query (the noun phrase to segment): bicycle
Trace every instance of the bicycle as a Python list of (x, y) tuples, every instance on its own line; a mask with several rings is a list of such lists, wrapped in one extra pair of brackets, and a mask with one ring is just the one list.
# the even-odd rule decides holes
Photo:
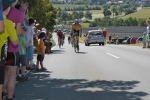
[(59, 47), (60, 49), (62, 45), (63, 47), (63, 41), (64, 40), (60, 39), (59, 43)]
[(73, 39), (73, 43), (74, 49), (76, 53), (78, 52), (79, 54), (79, 41), (77, 35), (77, 33), (74, 33)]

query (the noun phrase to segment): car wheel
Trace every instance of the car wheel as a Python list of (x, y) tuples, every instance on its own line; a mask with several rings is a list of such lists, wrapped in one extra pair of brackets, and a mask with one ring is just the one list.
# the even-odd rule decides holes
[(86, 46), (87, 46), (86, 42), (85, 45)]
[(90, 46), (89, 42), (88, 44), (87, 42), (87, 46)]
[(99, 43), (99, 46), (101, 46), (101, 43)]
[(104, 43), (101, 44), (104, 46)]

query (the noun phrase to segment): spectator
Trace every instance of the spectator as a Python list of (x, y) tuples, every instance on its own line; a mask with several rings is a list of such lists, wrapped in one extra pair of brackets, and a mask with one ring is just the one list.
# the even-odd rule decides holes
[[(0, 69), (1, 72), (0, 73), (1, 74), (3, 75), (4, 73), (4, 68), (3, 70), (5, 61), (4, 57), (5, 59), (4, 52), (4, 44), (7, 40), (7, 37), (9, 37), (9, 41), (11, 42), (14, 47), (16, 47), (18, 44), (17, 36), (16, 31), (14, 27), (13, 22), (7, 19), (6, 20), (6, 15), (9, 13), (10, 9), (10, 5), (16, 1), (14, 0), (3, 0), (2, 2), (3, 8), (3, 12), (5, 25), (5, 29), (3, 33), (0, 34), (0, 49), (1, 47), (3, 48), (1, 52), (3, 53), (0, 55), (2, 59), (3, 58), (1, 61), (3, 67), (0, 67), (3, 69)], [(12, 54), (11, 56), (9, 51), (7, 54), (7, 63), (5, 63), (9, 66), (6, 66), (5, 75), (4, 88), (4, 90), (7, 86), (8, 98), (7, 100), (12, 100), (14, 94), (15, 86), (16, 70), (16, 66), (13, 65), (17, 64), (13, 61), (16, 60), (17, 60), (17, 58), (15, 59), (13, 58), (15, 54), (17, 57), (17, 53), (14, 52), (13, 55)], [(0, 82), (3, 83), (3, 82), (4, 81)], [(0, 98), (1, 100), (1, 95)], [(4, 39), (1, 39), (2, 38)], [(2, 79), (3, 81), (3, 78)]]
[[(28, 77), (25, 77), (25, 73), (26, 63), (26, 53), (25, 48), (27, 48), (32, 42), (33, 41), (29, 40), (29, 43), (27, 43), (22, 33), (19, 38), (20, 48), (19, 57), (19, 61), (17, 71), (17, 80), (20, 81), (27, 81), (28, 79)], [(20, 63), (22, 65), (21, 70), (21, 78), (19, 75)]]
[(147, 32), (147, 38), (148, 46), (146, 47), (150, 48), (150, 25), (149, 27), (150, 23), (150, 19), (149, 21), (148, 19), (147, 24), (148, 22), (146, 30)]
[(3, 16), (2, 5), (2, 1), (0, 0), (0, 6), (1, 4), (0, 9), (0, 32), (3, 32), (4, 30), (4, 25)]
[(44, 43), (46, 47), (46, 48), (45, 52), (48, 53), (54, 53), (51, 51), (52, 45), (52, 44), (51, 40), (50, 40), (52, 36), (50, 35), (52, 34), (48, 34), (45, 36)]
[(106, 41), (107, 31), (105, 27), (103, 30), (104, 41), (106, 44)]
[(50, 39), (52, 36), (49, 32), (47, 35), (47, 30), (44, 28), (42, 28), (42, 32), (45, 33), (45, 38), (43, 39), (44, 43), (45, 47), (46, 45), (45, 53), (53, 53), (51, 50), (52, 46), (52, 42), (51, 44)]
[(37, 43), (37, 55), (38, 53), (37, 58), (37, 64), (36, 62), (37, 65), (36, 70), (39, 70), (39, 63), (40, 61), (41, 70), (45, 70), (47, 69), (43, 67), (43, 63), (45, 52), (45, 48), (43, 39), (45, 38), (45, 33), (43, 32), (42, 31), (39, 35), (39, 39)]
[(31, 18), (27, 21), (29, 22), (29, 26), (27, 26), (27, 30), (24, 35), (25, 35), (25, 38), (28, 44), (31, 39), (32, 43), (27, 47), (26, 52), (26, 69), (28, 70), (32, 70), (34, 69), (30, 67), (29, 64), (30, 60), (34, 59), (33, 58), (33, 44), (34, 46), (33, 41), (33, 36), (36, 36), (36, 33), (35, 33), (33, 28), (35, 23), (34, 19), (32, 18)]
[(146, 48), (146, 43), (147, 39), (146, 32), (144, 32), (142, 37), (143, 47), (144, 48)]
[[(3, 61), (1, 60), (3, 57), (4, 52), (4, 48), (3, 45), (5, 44), (1, 44), (0, 47), (0, 52), (1, 50), (0, 54), (0, 94), (2, 94), (2, 90), (4, 82), (4, 73), (5, 71), (4, 69), (5, 65), (4, 67), (5, 63), (4, 65), (5, 60)], [(1, 35), (4, 30), (4, 28), (5, 24), (4, 26), (3, 16), (2, 5), (2, 1), (0, 0), (0, 6), (1, 4), (0, 9), (0, 42), (3, 37)], [(0, 100), (2, 100), (2, 95), (0, 95)], [(6, 38), (4, 42), (7, 40)]]
[[(19, 0), (16, 0), (16, 2), (12, 4), (11, 10), (10, 11), (8, 15), (7, 14), (7, 18), (11, 20), (12, 21), (14, 21), (12, 22), (16, 25), (15, 26), (17, 33), (18, 37), (21, 33), (21, 25), (24, 20), (24, 18), (23, 13), (19, 10), (15, 8), (15, 6), (18, 1)], [(19, 49), (20, 48), (16, 49), (19, 50)], [(17, 16), (16, 17), (16, 15), (17, 15)]]
[(110, 33), (109, 35), (109, 44), (111, 44), (112, 39), (112, 35)]

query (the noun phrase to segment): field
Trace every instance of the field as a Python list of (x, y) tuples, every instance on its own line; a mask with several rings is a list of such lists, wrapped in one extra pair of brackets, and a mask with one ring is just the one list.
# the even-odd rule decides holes
[[(53, 6), (57, 8), (60, 7), (62, 9), (66, 8), (64, 7), (69, 8), (67, 7), (72, 8), (82, 6), (86, 7), (84, 6), (86, 5), (79, 5), (73, 4), (75, 5), (69, 4), (52, 4)], [(90, 7), (95, 7), (93, 6), (87, 6)], [(101, 7), (101, 6), (100, 5), (100, 7)]]
[(141, 18), (148, 19), (150, 17), (149, 13), (150, 15), (150, 8), (143, 8), (145, 9), (141, 9), (136, 12), (123, 17), (121, 18), (127, 18), (131, 17), (136, 18)]
[(89, 27), (89, 23), (81, 23), (82, 27)]
[[(145, 7), (142, 9), (137, 10), (137, 12), (130, 14), (126, 16), (120, 17), (121, 18), (127, 18), (131, 17), (136, 18), (143, 18), (147, 19), (150, 15), (149, 16), (150, 11), (150, 7)], [(93, 20), (95, 18), (99, 18), (100, 16), (100, 18), (104, 17), (103, 14), (103, 10), (90, 10), (88, 11), (92, 12)], [(60, 7), (62, 9), (64, 9), (65, 7), (69, 8), (67, 7), (72, 8), (82, 6), (86, 6), (84, 5), (79, 5), (65, 4), (53, 4), (53, 6), (57, 8)], [(68, 13), (72, 13), (72, 11), (68, 11)], [(84, 13), (86, 12), (85, 10)]]

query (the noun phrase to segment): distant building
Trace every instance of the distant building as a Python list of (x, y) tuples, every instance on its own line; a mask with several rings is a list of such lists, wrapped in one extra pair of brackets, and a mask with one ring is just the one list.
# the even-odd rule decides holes
[(118, 1), (119, 4), (122, 4), (124, 2), (122, 1)]

